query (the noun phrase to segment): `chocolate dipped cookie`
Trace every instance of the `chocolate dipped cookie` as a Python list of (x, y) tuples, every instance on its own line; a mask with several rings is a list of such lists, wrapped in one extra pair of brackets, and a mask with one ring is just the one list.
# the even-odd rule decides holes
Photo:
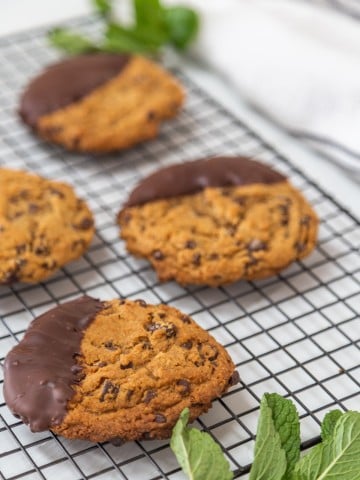
[(162, 121), (177, 114), (184, 100), (184, 94), (180, 85), (173, 76), (153, 62), (142, 57), (116, 54), (97, 53), (72, 57), (50, 66), (27, 86), (21, 98), (19, 111), (21, 118), (43, 138), (73, 151), (108, 152), (130, 147), (142, 141), (154, 138), (157, 134)]
[(161, 281), (174, 280), (182, 284), (199, 284), (217, 286), (243, 279), (249, 280), (264, 278), (278, 273), (294, 261), (308, 255), (316, 244), (318, 220), (315, 212), (299, 191), (281, 174), (262, 163), (242, 157), (214, 157), (166, 167), (154, 173), (140, 182), (130, 195), (126, 204), (117, 217), (121, 231), (121, 237), (125, 240), (128, 251), (151, 262)]
[(80, 257), (87, 249), (94, 235), (94, 223), (92, 214), (86, 203), (77, 197), (73, 189), (67, 184), (46, 179), (27, 172), (0, 168), (0, 284), (10, 284), (16, 282), (36, 283), (45, 279), (67, 263)]
[(165, 305), (149, 305), (142, 301), (115, 300), (102, 302), (85, 296), (56, 307), (33, 321), (21, 342), (10, 351), (5, 360), (4, 369), (4, 397), (11, 411), (25, 422), (34, 432), (49, 429), (66, 437), (102, 441), (122, 442), (126, 440), (168, 438), (182, 410), (188, 406), (192, 420), (210, 408), (212, 402), (240, 380), (231, 359), (223, 347), (208, 333), (201, 328), (188, 316), (175, 309)]

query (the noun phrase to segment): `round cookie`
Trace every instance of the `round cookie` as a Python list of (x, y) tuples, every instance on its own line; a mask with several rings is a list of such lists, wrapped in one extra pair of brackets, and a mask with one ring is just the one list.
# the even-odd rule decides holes
[(312, 251), (316, 243), (318, 222), (316, 214), (300, 192), (290, 184), (284, 176), (261, 163), (243, 157), (215, 157), (176, 165), (161, 169), (143, 180), (130, 195), (127, 203), (118, 216), (121, 233), (129, 252), (149, 260), (155, 269), (161, 281), (174, 280), (182, 284), (201, 284), (217, 286), (243, 279), (251, 280), (263, 278), (276, 274), (294, 261), (304, 257)]
[(182, 410), (188, 406), (192, 420), (210, 408), (211, 402), (240, 380), (228, 353), (212, 336), (201, 328), (188, 316), (175, 309), (165, 305), (148, 305), (142, 300), (133, 301), (117, 300), (102, 302), (85, 296), (56, 307), (33, 321), (21, 342), (10, 351), (5, 360), (4, 369), (4, 396), (9, 408), (35, 431), (48, 429), (69, 438), (119, 442), (128, 440), (162, 438), (168, 438)]
[(80, 257), (87, 249), (94, 234), (94, 224), (92, 214), (85, 202), (78, 198), (71, 187), (63, 183), (48, 180), (39, 176), (22, 171), (0, 168), (0, 189), (1, 193), (0, 202), (0, 284), (10, 284), (16, 282), (23, 282), (34, 283), (45, 279), (65, 264)]
[(24, 122), (31, 126), (41, 137), (73, 151), (108, 152), (127, 148), (139, 142), (153, 138), (157, 135), (161, 122), (176, 115), (184, 100), (183, 90), (175, 78), (156, 64), (140, 56), (98, 53), (71, 57), (49, 67), (29, 84), (22, 95), (19, 112)]

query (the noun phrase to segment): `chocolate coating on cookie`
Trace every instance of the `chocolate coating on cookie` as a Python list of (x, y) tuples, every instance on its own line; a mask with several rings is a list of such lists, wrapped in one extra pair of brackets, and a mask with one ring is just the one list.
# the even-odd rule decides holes
[(76, 359), (80, 352), (80, 346), (84, 331), (102, 308), (102, 302), (87, 296), (62, 304), (45, 313), (33, 321), (21, 342), (10, 351), (5, 360), (4, 369), (4, 394), (5, 400), (14, 415), (19, 416), (35, 432), (45, 430), (52, 426), (60, 424), (66, 414), (66, 406), (68, 401), (75, 394), (72, 385), (81, 380), (81, 369), (77, 364)]
[(81, 99), (98, 87), (114, 77), (125, 67), (130, 58), (128, 55), (110, 54), (89, 54), (72, 57), (50, 66), (30, 83), (22, 95), (19, 113), (25, 123), (29, 124), (32, 127), (36, 127), (37, 122), (41, 116), (48, 114), (65, 107)]
[(270, 184), (284, 181), (286, 178), (281, 174), (273, 170), (268, 166), (259, 162), (242, 157), (237, 156), (235, 157), (216, 157), (198, 160), (170, 166), (157, 171), (143, 180), (132, 192), (127, 202), (126, 206), (134, 206), (161, 199), (192, 194), (202, 190), (208, 187), (225, 187), (245, 185), (258, 183), (261, 184)]

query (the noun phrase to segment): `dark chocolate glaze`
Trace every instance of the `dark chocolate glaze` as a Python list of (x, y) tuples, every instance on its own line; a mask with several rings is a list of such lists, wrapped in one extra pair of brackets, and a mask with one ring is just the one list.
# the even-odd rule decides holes
[(36, 127), (39, 117), (53, 112), (79, 100), (101, 85), (117, 75), (125, 66), (130, 59), (129, 55), (109, 54), (89, 54), (85, 55), (80, 55), (66, 59), (50, 66), (42, 73), (29, 83), (21, 98), (19, 112), (24, 122), (28, 124), (32, 127)]
[(285, 181), (286, 177), (279, 173), (273, 170), (268, 166), (257, 161), (251, 160), (247, 158), (237, 156), (235, 157), (215, 157), (188, 162), (167, 167), (157, 171), (140, 182), (132, 192), (127, 202), (126, 206), (134, 206), (161, 199), (192, 194), (208, 187), (226, 187), (252, 184), (257, 183), (270, 184)]
[(81, 368), (76, 364), (76, 359), (80, 352), (80, 346), (84, 331), (102, 308), (103, 303), (86, 295), (78, 299), (57, 306), (34, 320), (29, 327), (23, 339), (7, 355), (4, 365), (4, 394), (5, 400), (11, 411), (29, 425), (33, 432), (42, 431), (61, 423), (66, 414), (67, 402), (74, 396), (73, 384), (78, 383), (81, 377)]

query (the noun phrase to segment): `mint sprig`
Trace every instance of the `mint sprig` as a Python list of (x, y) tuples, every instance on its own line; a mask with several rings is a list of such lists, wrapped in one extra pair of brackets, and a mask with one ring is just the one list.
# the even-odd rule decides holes
[(326, 436), (325, 441), (313, 448), (310, 453), (303, 457), (296, 466), (295, 472), (293, 480), (360, 480), (360, 413), (356, 412), (347, 412), (339, 416), (335, 424), (332, 435)]
[(295, 407), (291, 401), (287, 400), (276, 394), (265, 394), (262, 399), (260, 407), (260, 417), (257, 432), (257, 440), (255, 446), (255, 456), (250, 475), (250, 480), (276, 480), (281, 479), (288, 480), (300, 455), (300, 434), (298, 414)]
[(137, 53), (153, 55), (158, 53), (167, 45), (179, 50), (185, 50), (196, 37), (199, 27), (199, 16), (193, 9), (180, 5), (168, 7), (162, 4), (160, 0), (132, 0), (134, 15), (134, 23), (129, 26), (115, 21), (113, 11), (113, 0), (90, 0), (93, 6), (104, 22), (103, 39), (98, 42), (65, 28), (57, 28), (49, 32), (48, 37), (50, 42), (53, 46), (70, 54), (76, 54), (94, 52)]
[(185, 408), (181, 414), (180, 417), (173, 430), (170, 445), (180, 465), (190, 480), (232, 480), (233, 476), (228, 463), (220, 447), (212, 438), (209, 434), (187, 426), (189, 419), (189, 409)]
[[(321, 427), (322, 443), (314, 447), (300, 459), (300, 427), (298, 414), (293, 403), (277, 394), (265, 394), (261, 400), (260, 413), (256, 436), (254, 460), (250, 473), (249, 480), (360, 480), (360, 412), (342, 412), (338, 410), (331, 411), (324, 417)], [(219, 445), (206, 433), (187, 427), (190, 412), (186, 408), (182, 413), (179, 420), (174, 428), (170, 444), (183, 470), (190, 480), (231, 480), (233, 476), (228, 463)]]

